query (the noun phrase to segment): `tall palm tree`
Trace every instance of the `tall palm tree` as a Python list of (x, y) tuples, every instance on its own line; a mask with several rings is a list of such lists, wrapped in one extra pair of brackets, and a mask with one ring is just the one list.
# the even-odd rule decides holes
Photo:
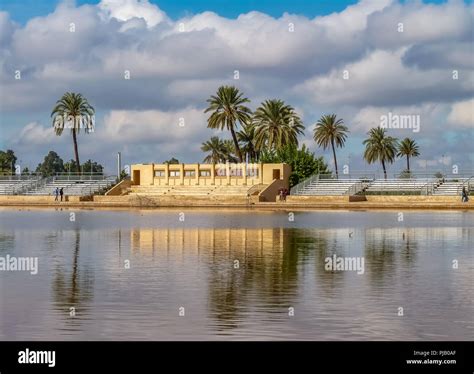
[(336, 113), (329, 115), (323, 115), (316, 124), (313, 134), (313, 137), (316, 143), (325, 150), (331, 145), (335, 168), (336, 176), (338, 179), (338, 168), (335, 148), (338, 147), (342, 148), (347, 138), (348, 128), (344, 124), (343, 118), (337, 119)]
[(76, 166), (79, 173), (80, 171), (80, 163), (77, 142), (77, 135), (82, 127), (87, 134), (93, 131), (93, 116), (95, 112), (94, 108), (90, 105), (85, 97), (78, 93), (66, 92), (57, 102), (51, 114), (53, 118), (53, 125), (56, 135), (60, 136), (65, 128), (70, 128), (73, 138), (75, 158)]
[(222, 161), (222, 158), (224, 147), (223, 141), (217, 136), (213, 136), (207, 141), (202, 143), (201, 150), (204, 152), (209, 152), (205, 158), (204, 158), (203, 162), (208, 163), (218, 163)]
[(420, 155), (419, 151), (419, 147), (414, 140), (407, 137), (407, 138), (403, 139), (399, 145), (398, 150), (397, 157), (402, 157), (406, 156), (407, 160), (407, 170), (409, 174), (410, 172), (410, 157), (416, 157)]
[(267, 100), (260, 105), (254, 113), (253, 122), (255, 128), (255, 145), (258, 150), (265, 148), (270, 149), (278, 149), (286, 145), (291, 144), (298, 145), (298, 135), (304, 133), (304, 127), (300, 118), (292, 106), (286, 104), (281, 100), (274, 99), (272, 100)]
[(208, 127), (214, 129), (218, 128), (222, 130), (225, 128), (231, 132), (232, 137), (237, 155), (240, 162), (244, 162), (242, 156), (235, 131), (238, 123), (242, 124), (249, 123), (251, 118), (251, 110), (244, 104), (251, 101), (247, 98), (243, 97), (243, 95), (235, 86), (222, 86), (219, 87), (216, 95), (212, 95), (207, 101), (209, 103), (209, 107), (205, 110), (205, 113), (212, 112), (208, 120)]
[(384, 178), (387, 180), (386, 163), (393, 163), (397, 151), (398, 141), (396, 138), (386, 135), (386, 129), (379, 127), (370, 129), (368, 135), (370, 137), (362, 142), (366, 147), (364, 154), (364, 158), (369, 164), (378, 161), (382, 163), (384, 174)]
[(255, 139), (255, 126), (252, 124), (246, 124), (242, 126), (242, 130), (237, 133), (237, 138), (242, 147), (241, 149), (244, 155), (247, 155), (251, 162), (256, 162), (258, 158), (258, 151), (256, 150)]

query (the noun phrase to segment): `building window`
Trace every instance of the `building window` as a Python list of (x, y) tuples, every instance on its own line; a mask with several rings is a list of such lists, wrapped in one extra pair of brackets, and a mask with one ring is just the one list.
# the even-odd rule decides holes
[(216, 168), (215, 175), (219, 177), (225, 177), (226, 175), (226, 169), (224, 168)]
[(201, 170), (200, 173), (200, 177), (209, 177), (211, 176), (211, 172), (208, 170)]
[(179, 177), (180, 175), (180, 171), (170, 171), (169, 174), (170, 177)]
[(250, 166), (247, 170), (247, 177), (258, 177), (259, 171), (259, 169), (257, 168), (250, 168)]
[(155, 177), (165, 177), (165, 172), (160, 170), (161, 171), (155, 171)]
[(187, 170), (184, 172), (184, 176), (187, 177), (195, 177), (195, 171), (193, 170)]

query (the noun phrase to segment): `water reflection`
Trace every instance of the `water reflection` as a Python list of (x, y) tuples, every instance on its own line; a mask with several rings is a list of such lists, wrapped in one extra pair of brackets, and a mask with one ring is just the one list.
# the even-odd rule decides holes
[[(388, 226), (394, 217), (372, 219), (370, 214), (361, 214), (361, 221), (352, 227), (346, 224), (332, 227), (310, 227), (312, 222), (323, 222), (320, 213), (304, 216), (306, 227), (249, 227), (245, 228), (163, 227), (165, 220), (160, 213), (148, 213), (158, 227), (133, 223), (114, 228), (102, 227), (95, 212), (85, 212), (76, 223), (58, 229), (59, 224), (51, 224), (54, 229), (24, 230), (21, 225), (0, 229), (0, 256), (7, 254), (39, 256), (41, 273), (36, 279), (21, 273), (0, 274), (0, 339), (155, 339), (317, 339), (326, 340), (349, 339), (470, 339), (474, 327), (472, 303), (474, 229), (459, 220), (459, 226), (435, 227)], [(325, 270), (325, 259), (334, 255), (345, 257), (363, 257), (365, 261), (364, 273)], [(394, 318), (400, 304), (408, 311), (404, 319)], [(186, 305), (186, 318), (178, 318), (177, 307)], [(289, 318), (288, 307), (295, 307), (295, 317)], [(76, 318), (69, 317), (70, 307), (76, 308)], [(452, 269), (453, 258), (460, 263), (459, 269)], [(124, 268), (124, 261), (131, 261), (130, 269)], [(95, 219), (95, 225), (90, 227), (88, 218)], [(239, 214), (239, 223), (247, 218)], [(26, 218), (35, 219), (33, 211)], [(214, 215), (209, 219), (215, 221), (220, 218)], [(22, 312), (35, 309), (38, 313)]]
[[(76, 313), (80, 313), (82, 317), (87, 316), (88, 304), (93, 297), (94, 285), (94, 272), (87, 263), (80, 263), (81, 236), (81, 232), (79, 228), (75, 228), (73, 232), (65, 235), (73, 236), (71, 245), (67, 248), (61, 248), (65, 253), (64, 258), (58, 258), (54, 266), (52, 284), (52, 293), (54, 302), (54, 306), (56, 310), (70, 328), (78, 328), (80, 325), (81, 318), (74, 318)], [(72, 260), (68, 258), (67, 253), (72, 253)]]

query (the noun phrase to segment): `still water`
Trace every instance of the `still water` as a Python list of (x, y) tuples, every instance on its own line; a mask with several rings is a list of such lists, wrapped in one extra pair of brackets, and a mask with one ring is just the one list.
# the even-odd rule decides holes
[[(0, 257), (38, 257), (38, 272), (35, 276), (26, 271), (0, 271), (0, 340), (366, 340), (472, 340), (474, 336), (474, 214), (470, 212), (397, 212), (332, 211), (300, 212), (227, 210), (62, 210), (6, 208), (0, 210)], [(326, 269), (327, 258), (363, 258), (363, 272)]]

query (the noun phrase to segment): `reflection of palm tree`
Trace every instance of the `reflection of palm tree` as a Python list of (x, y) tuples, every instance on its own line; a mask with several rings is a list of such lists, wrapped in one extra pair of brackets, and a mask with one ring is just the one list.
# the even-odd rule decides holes
[(384, 278), (392, 276), (395, 269), (394, 263), (395, 261), (395, 251), (396, 247), (392, 240), (387, 236), (387, 232), (381, 229), (374, 231), (369, 230), (366, 232), (365, 253), (365, 258), (366, 272), (370, 274), (373, 282), (370, 284), (375, 285), (375, 282), (383, 283)]
[[(231, 258), (227, 250), (222, 250), (222, 241), (215, 244), (220, 246), (211, 249), (213, 255), (210, 259), (212, 267), (222, 271), (212, 271), (209, 280), (209, 306), (212, 313), (218, 321), (219, 329), (238, 327), (236, 323), (239, 319), (239, 313), (245, 310), (243, 303), (248, 299), (251, 304), (256, 298), (264, 305), (280, 306), (284, 308), (288, 307), (297, 291), (298, 283), (298, 267), (312, 251), (307, 247), (301, 247), (298, 235), (301, 230), (286, 230), (278, 228), (272, 229), (249, 229), (231, 230), (238, 235), (245, 235), (245, 248), (240, 248), (236, 245), (236, 241), (232, 241)], [(240, 262), (239, 269), (233, 269), (228, 259), (238, 258)]]
[(404, 237), (403, 239), (404, 243), (402, 248), (401, 254), (406, 263), (410, 265), (414, 263), (416, 259), (416, 254), (418, 247), (418, 243), (416, 240), (412, 240), (412, 230), (408, 230), (406, 234), (404, 232)]
[(344, 278), (345, 272), (343, 271), (329, 271), (325, 269), (326, 262), (326, 258), (331, 257), (335, 254), (341, 257), (344, 253), (344, 248), (338, 241), (337, 236), (331, 239), (330, 236), (331, 231), (325, 230), (311, 230), (312, 240), (311, 246), (315, 252), (315, 262), (316, 274), (319, 278), (318, 282), (322, 290), (328, 294), (333, 294), (331, 293), (341, 285), (340, 281)]
[(79, 260), (80, 246), (80, 230), (76, 228), (75, 233), (74, 248), (71, 273), (69, 282), (66, 281), (66, 272), (63, 268), (64, 264), (59, 265), (56, 270), (53, 286), (54, 295), (56, 304), (59, 310), (63, 313), (65, 308), (73, 307), (77, 309), (80, 308), (84, 312), (85, 306), (84, 302), (90, 300), (93, 295), (93, 289), (92, 285), (93, 279), (93, 275), (86, 269), (81, 271)]

